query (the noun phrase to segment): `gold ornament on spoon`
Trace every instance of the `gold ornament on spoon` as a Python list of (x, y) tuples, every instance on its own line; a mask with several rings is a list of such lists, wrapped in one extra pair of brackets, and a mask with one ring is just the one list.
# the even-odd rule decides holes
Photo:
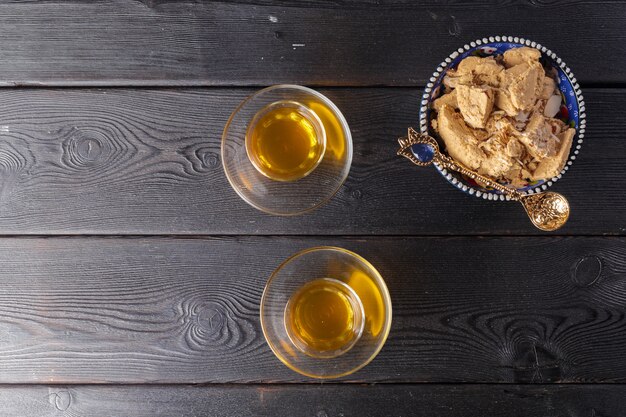
[[(398, 138), (400, 146), (397, 154), (405, 157), (418, 166), (427, 166), (435, 163), (444, 168), (455, 171), (495, 189), (508, 196), (511, 200), (518, 201), (523, 205), (532, 223), (538, 228), (545, 231), (553, 231), (558, 229), (566, 223), (569, 217), (570, 209), (567, 199), (562, 195), (551, 191), (534, 194), (526, 194), (510, 188), (499, 183), (466, 167), (440, 152), (437, 141), (429, 135), (419, 133), (412, 128), (408, 128), (408, 137)], [(417, 158), (411, 149), (414, 145), (422, 146), (423, 157)]]

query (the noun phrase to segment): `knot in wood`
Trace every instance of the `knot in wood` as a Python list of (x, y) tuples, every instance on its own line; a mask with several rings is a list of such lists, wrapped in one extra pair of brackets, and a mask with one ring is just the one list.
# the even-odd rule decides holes
[(72, 397), (69, 391), (65, 390), (50, 392), (48, 397), (50, 402), (57, 410), (62, 411), (66, 411), (70, 406), (72, 401)]
[(80, 130), (74, 130), (69, 138), (64, 141), (62, 146), (63, 150), (62, 162), (67, 166), (71, 168), (78, 169), (95, 166), (107, 160), (111, 151), (110, 142), (105, 135), (98, 131), (89, 129), (82, 129)]
[(220, 165), (220, 161), (219, 157), (216, 153), (208, 151), (205, 151), (202, 155), (201, 161), (202, 159), (203, 165), (207, 168), (214, 168)]
[(574, 281), (578, 286), (587, 287), (591, 286), (597, 283), (601, 276), (603, 267), (601, 259), (595, 255), (588, 255), (578, 260), (574, 265), (572, 277)]
[(195, 313), (195, 322), (198, 327), (198, 331), (208, 336), (217, 333), (219, 333), (223, 326), (226, 318), (226, 314), (222, 306), (213, 302), (208, 302), (198, 306)]

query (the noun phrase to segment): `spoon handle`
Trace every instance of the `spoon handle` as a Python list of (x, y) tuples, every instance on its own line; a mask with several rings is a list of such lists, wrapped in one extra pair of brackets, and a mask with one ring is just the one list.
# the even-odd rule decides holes
[(442, 167), (456, 171), (474, 180), (476, 180), (503, 193), (511, 198), (511, 200), (518, 201), (521, 199), (522, 195), (521, 193), (497, 182), (487, 177), (467, 168), (463, 165), (440, 153), (437, 161)]
[[(419, 133), (412, 128), (408, 128), (408, 136), (398, 139), (400, 146), (397, 154), (405, 157), (415, 164), (421, 166), (426, 166), (435, 163), (441, 167), (458, 172), (472, 179), (480, 182), (509, 196), (511, 200), (518, 201), (524, 196), (518, 190), (514, 190), (499, 183), (466, 167), (440, 152), (438, 144), (435, 139), (428, 135)], [(421, 160), (416, 157), (411, 150), (411, 147), (419, 144), (427, 145), (432, 148), (433, 154), (432, 159), (428, 160)]]

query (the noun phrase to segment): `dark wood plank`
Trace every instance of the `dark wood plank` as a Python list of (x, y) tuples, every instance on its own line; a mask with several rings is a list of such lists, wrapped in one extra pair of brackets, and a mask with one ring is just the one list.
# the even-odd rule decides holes
[(380, 355), (371, 364), (346, 380), (393, 382), (626, 382), (626, 360), (622, 349), (626, 343), (626, 239), (581, 237), (577, 238), (410, 238), (338, 239), (269, 237), (200, 239), (146, 238), (0, 238), (0, 383), (121, 383), (286, 382), (311, 381), (287, 369), (274, 357), (263, 338), (257, 312), (263, 287), (273, 269), (295, 251), (325, 243), (350, 248), (370, 260), (386, 279), (394, 305), (394, 316), (390, 336)]
[(281, 417), (302, 415), (312, 417), (393, 416), (465, 417), (470, 416), (493, 417), (526, 417), (530, 416), (555, 417), (618, 417), (623, 415), (626, 387), (622, 385), (531, 386), (525, 385), (367, 385), (363, 386), (351, 385), (342, 386), (330, 385), (305, 386), (299, 385), (275, 386), (218, 386), (17, 386), (0, 388), (0, 413), (5, 416), (51, 417), (56, 416), (126, 416), (130, 417), (183, 416)]
[[(0, 110), (0, 171), (2, 175), (0, 198), (0, 234), (350, 234), (354, 235), (495, 234), (538, 234), (517, 203), (487, 201), (466, 195), (448, 184), (433, 168), (418, 168), (396, 155), (397, 137), (406, 133), (406, 127), (416, 124), (421, 90), (417, 89), (374, 88), (370, 89), (323, 89), (343, 109), (354, 133), (354, 161), (348, 180), (329, 205), (311, 214), (289, 219), (266, 215), (248, 206), (230, 189), (220, 162), (220, 139), (224, 124), (237, 103), (254, 90), (240, 89), (129, 90), (22, 89), (2, 91)], [(616, 116), (615, 110), (626, 106), (625, 89), (586, 89), (586, 101), (590, 120), (581, 154), (565, 177), (553, 187), (570, 198), (572, 217), (559, 234), (625, 234), (626, 228), (626, 201), (626, 149), (623, 136), (626, 120)]]
[(432, 0), (419, 2), (395, 1), (382, 3), (372, 1), (326, 2), (322, 1), (274, 2), (268, 1), (239, 1), (101, 0), (97, 1), (49, 0), (45, 1), (4, 2), (0, 6), (0, 38), (2, 42), (2, 58), (0, 62), (0, 85), (264, 85), (284, 82), (336, 86), (371, 85), (423, 86), (438, 64), (453, 51), (475, 39), (487, 36), (506, 35), (527, 37), (549, 47), (565, 60), (583, 83), (626, 83), (626, 35), (623, 30), (626, 23), (626, 3), (613, 1), (542, 2), (517, 0), (446, 2)]

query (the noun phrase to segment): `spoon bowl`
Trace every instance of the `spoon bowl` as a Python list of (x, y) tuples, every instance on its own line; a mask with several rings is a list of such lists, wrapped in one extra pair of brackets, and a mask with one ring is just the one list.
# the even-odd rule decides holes
[(524, 207), (532, 223), (538, 228), (545, 231), (553, 231), (558, 229), (566, 223), (569, 217), (570, 211), (570, 207), (566, 198), (562, 195), (554, 192), (549, 191), (543, 193), (526, 195), (520, 198), (520, 201)]

